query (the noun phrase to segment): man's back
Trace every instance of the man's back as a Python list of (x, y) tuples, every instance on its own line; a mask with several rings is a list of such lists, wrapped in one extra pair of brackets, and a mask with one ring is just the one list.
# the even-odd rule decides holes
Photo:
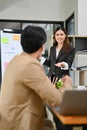
[[(33, 122), (32, 130), (37, 128), (39, 130), (42, 124), (40, 122), (39, 126), (37, 122), (42, 118), (42, 117), (44, 113), (43, 104), (44, 106), (43, 100), (33, 91), (31, 87), (27, 86), (27, 85), (24, 81), (28, 71), (27, 69), (31, 66), (32, 62), (33, 64), (37, 64), (38, 63), (36, 59), (29, 58), (29, 56), (25, 55), (22, 54), (15, 57), (9, 64), (5, 72), (4, 78), (3, 81), (1, 88), (1, 105), (0, 109), (2, 117), (1, 118), (2, 124), (6, 122), (8, 123), (5, 124), (9, 124), (10, 122), (10, 125), (6, 125), (6, 127), (3, 125), (5, 128), (1, 130), (9, 130), (15, 128), (15, 130), (16, 130), (16, 127), (20, 129), (17, 130), (19, 130), (26, 127), (26, 130), (29, 130), (31, 127), (31, 120), (33, 120), (34, 124)], [(31, 81), (25, 81), (30, 83), (30, 86), (32, 86), (31, 83)], [(24, 126), (22, 126), (24, 125), (19, 123), (25, 122)], [(34, 69), (29, 73), (31, 74)], [(13, 120), (14, 122), (14, 127), (13, 124)], [(40, 65), (39, 67), (41, 68)], [(15, 125), (17, 124), (18, 126)], [(28, 126), (26, 125), (29, 124)], [(32, 78), (34, 78), (33, 76)], [(4, 120), (5, 122), (3, 122)], [(29, 70), (30, 72), (30, 69)]]

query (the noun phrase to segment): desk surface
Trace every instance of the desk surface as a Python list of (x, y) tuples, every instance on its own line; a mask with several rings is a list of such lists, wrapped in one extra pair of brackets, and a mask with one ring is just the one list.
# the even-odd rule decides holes
[(70, 125), (71, 123), (71, 125), (76, 124), (78, 125), (83, 124), (87, 124), (87, 115), (73, 116), (64, 116), (60, 114), (53, 108), (52, 107), (52, 112), (56, 115), (61, 122), (66, 125)]

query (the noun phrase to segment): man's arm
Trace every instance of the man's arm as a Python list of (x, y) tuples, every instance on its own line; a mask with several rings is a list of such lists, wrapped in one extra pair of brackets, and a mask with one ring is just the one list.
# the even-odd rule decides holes
[(62, 96), (64, 92), (66, 89), (70, 89), (71, 87), (71, 80), (69, 76), (68, 78), (68, 76), (63, 79), (64, 83), (61, 89), (61, 90), (56, 89), (55, 85), (52, 84), (50, 80), (46, 75), (44, 71), (42, 65), (41, 67), (40, 63), (38, 63), (34, 62), (36, 63), (32, 63), (28, 65), (27, 66), (25, 71), (24, 69), (25, 74), (24, 72), (25, 75), (23, 75), (24, 82), (26, 85), (27, 86), (31, 89), (37, 93), (37, 96), (38, 94), (41, 98), (43, 100), (47, 103), (48, 103), (52, 106), (56, 106), (60, 105), (62, 98)]

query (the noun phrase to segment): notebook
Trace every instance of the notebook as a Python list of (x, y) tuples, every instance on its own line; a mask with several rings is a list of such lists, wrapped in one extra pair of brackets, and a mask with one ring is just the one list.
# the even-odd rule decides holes
[(86, 114), (87, 116), (87, 89), (82, 89), (84, 90), (80, 89), (74, 89), (72, 90), (67, 90), (64, 92), (63, 99), (60, 105), (60, 107), (57, 107), (55, 108), (57, 112), (58, 111), (60, 114), (65, 115), (85, 115)]

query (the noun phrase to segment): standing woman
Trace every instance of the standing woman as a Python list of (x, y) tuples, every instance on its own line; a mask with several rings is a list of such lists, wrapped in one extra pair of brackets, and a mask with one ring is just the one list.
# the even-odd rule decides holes
[(44, 64), (48, 66), (50, 68), (49, 70), (48, 77), (52, 78), (51, 79), (52, 82), (54, 75), (56, 78), (57, 76), (59, 80), (61, 78), (65, 75), (70, 75), (69, 73), (69, 69), (71, 68), (75, 55), (75, 48), (72, 46), (71, 45), (69, 42), (68, 36), (66, 30), (63, 28), (58, 27), (58, 29), (57, 27), (54, 33), (54, 42), (52, 47), (51, 45), (49, 59), (47, 60), (45, 60)]
[[(44, 64), (48, 66), (50, 68), (49, 70), (48, 77), (50, 77), (52, 82), (53, 82), (54, 77), (57, 77), (59, 79), (66, 75), (70, 75), (69, 73), (69, 69), (71, 68), (75, 55), (75, 48), (72, 46), (71, 45), (69, 41), (67, 33), (65, 29), (63, 28), (58, 27), (55, 31), (54, 34), (54, 42), (52, 47), (51, 45), (49, 59), (47, 60), (45, 60)], [(62, 130), (58, 120), (54, 115), (54, 119), (56, 126), (58, 130)]]

